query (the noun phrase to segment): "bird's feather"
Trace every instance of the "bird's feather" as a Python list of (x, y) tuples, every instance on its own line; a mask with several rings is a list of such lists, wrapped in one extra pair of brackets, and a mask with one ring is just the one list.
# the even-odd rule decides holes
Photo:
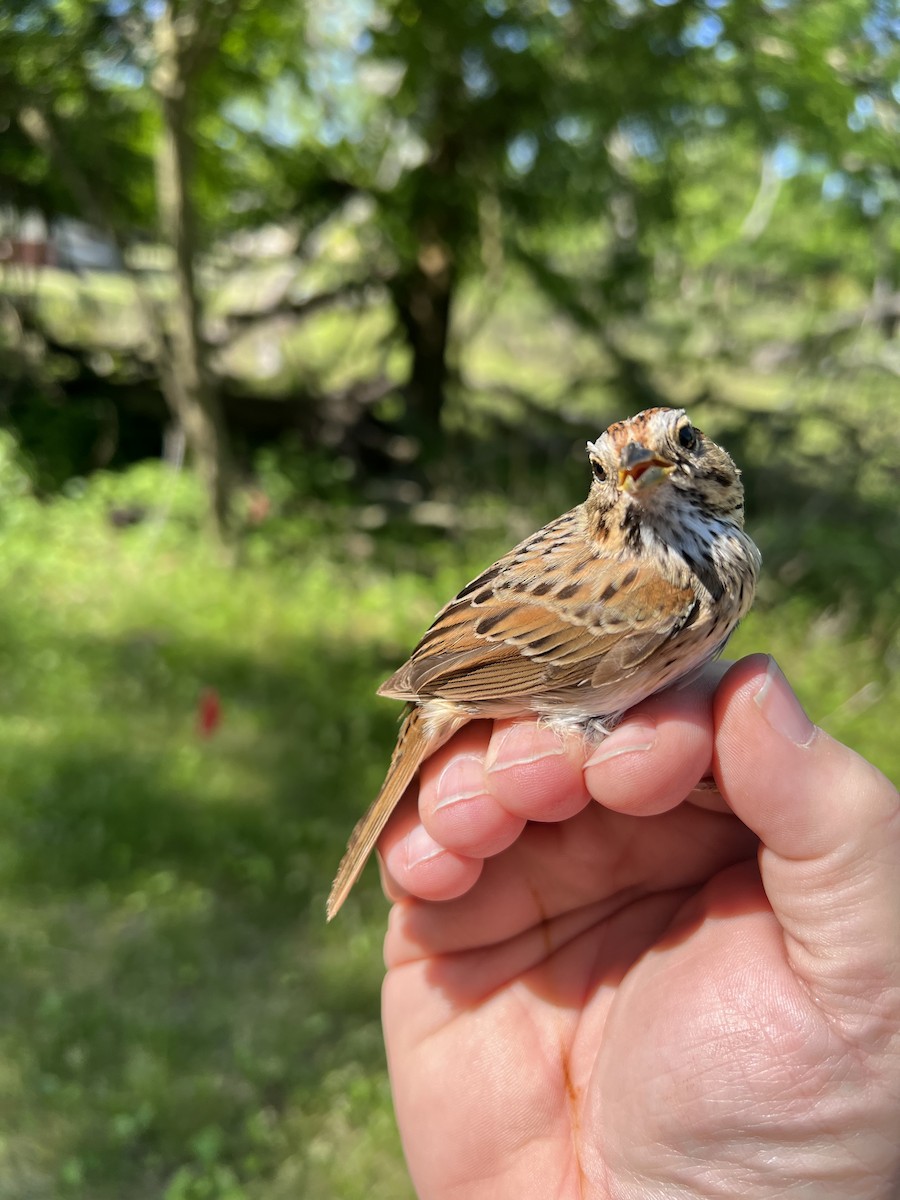
[(467, 720), (464, 716), (454, 719), (450, 718), (437, 729), (428, 727), (422, 708), (414, 707), (405, 716), (387, 775), (378, 795), (365, 814), (355, 826), (340, 864), (326, 904), (327, 920), (331, 920), (340, 908), (362, 871), (388, 819), (417, 772), (422, 761), (447, 740)]
[(696, 602), (695, 590), (687, 583), (681, 587), (666, 580), (651, 563), (638, 566), (613, 556), (585, 556), (583, 546), (552, 542), (561, 558), (548, 577), (544, 539), (535, 546), (524, 542), (481, 578), (468, 586), (442, 610), (406, 663), (378, 690), (381, 695), (414, 702), (430, 698), (483, 701), (529, 695), (538, 690), (601, 683), (604, 676), (619, 675), (640, 663), (684, 624)]

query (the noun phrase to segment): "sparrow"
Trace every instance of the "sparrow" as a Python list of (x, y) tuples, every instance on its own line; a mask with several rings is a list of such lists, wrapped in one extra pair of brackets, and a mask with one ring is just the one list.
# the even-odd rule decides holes
[(611, 425), (596, 441), (586, 443), (592, 478), (587, 499), (526, 539), (466, 585), (438, 614), (406, 662), (379, 688), (379, 695), (406, 701), (408, 706), (384, 783), (375, 801), (353, 831), (326, 904), (327, 920), (334, 918), (361, 872), (390, 815), (426, 759), (470, 719), (534, 715), (561, 735), (579, 732), (592, 743), (601, 740), (634, 704), (695, 672), (718, 653), (753, 601), (761, 561), (758, 549), (743, 528), (743, 489), (740, 473), (728, 453), (692, 424), (684, 410), (656, 407)]

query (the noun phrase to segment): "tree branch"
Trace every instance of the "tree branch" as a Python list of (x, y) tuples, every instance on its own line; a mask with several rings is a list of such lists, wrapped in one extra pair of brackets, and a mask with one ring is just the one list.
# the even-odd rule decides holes
[(221, 335), (209, 338), (210, 344), (226, 345), (233, 335), (238, 334), (257, 322), (291, 318), (302, 320), (319, 311), (330, 308), (346, 300), (364, 301), (369, 293), (381, 287), (387, 281), (378, 279), (345, 283), (327, 292), (320, 293), (300, 300), (281, 299), (276, 303), (267, 308), (249, 309), (228, 314)]

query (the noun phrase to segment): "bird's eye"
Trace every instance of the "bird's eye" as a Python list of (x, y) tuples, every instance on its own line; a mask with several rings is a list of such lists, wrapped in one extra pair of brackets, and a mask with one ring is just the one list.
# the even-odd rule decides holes
[(686, 423), (679, 428), (678, 433), (678, 438), (680, 445), (684, 448), (689, 450), (694, 448), (697, 443), (697, 437), (696, 432), (690, 423)]
[(594, 478), (599, 482), (604, 482), (607, 477), (606, 471), (602, 464), (597, 459), (592, 459), (591, 461)]

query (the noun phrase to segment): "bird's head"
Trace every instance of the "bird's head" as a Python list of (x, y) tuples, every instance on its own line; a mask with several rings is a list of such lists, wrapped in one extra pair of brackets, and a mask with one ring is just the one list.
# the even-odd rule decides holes
[(706, 514), (741, 525), (743, 520), (743, 489), (739, 470), (726, 452), (692, 424), (683, 409), (652, 408), (612, 425), (594, 442), (588, 442), (587, 448), (593, 474), (590, 502), (604, 509), (627, 509), (636, 504), (649, 512), (686, 506), (698, 506)]

